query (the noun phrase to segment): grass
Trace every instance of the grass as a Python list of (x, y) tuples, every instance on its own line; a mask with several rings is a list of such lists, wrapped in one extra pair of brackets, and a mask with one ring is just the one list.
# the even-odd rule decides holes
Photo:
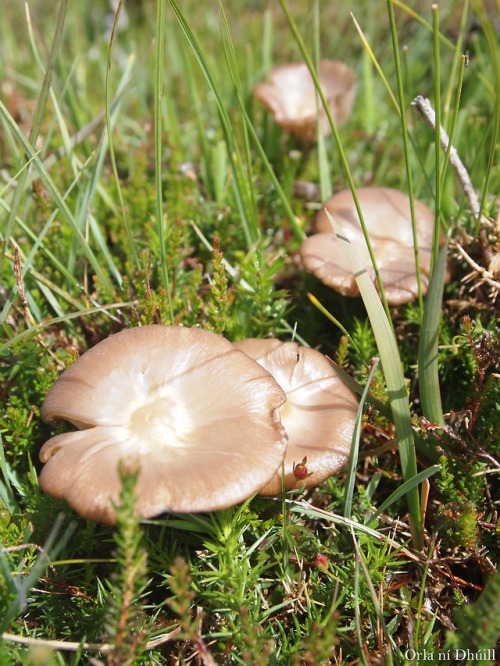
[[(423, 3), (326, 3), (221, 1), (200, 12), (199, 3), (162, 0), (122, 5), (116, 19), (104, 3), (93, 7), (61, 1), (53, 5), (8, 3), (0, 30), (0, 518), (0, 664), (376, 664), (436, 663), (464, 653), (470, 663), (493, 663), (489, 651), (500, 639), (498, 478), (500, 422), (498, 304), (498, 213), (499, 49), (487, 3), (480, 0), (429, 7)], [(247, 337), (294, 338), (327, 354), (362, 398), (350, 467), (312, 491), (273, 499), (253, 498), (231, 509), (204, 515), (165, 515), (140, 523), (134, 518), (135, 478), (125, 473), (117, 524), (114, 528), (87, 522), (38, 489), (38, 451), (57, 426), (42, 423), (39, 408), (59, 373), (85, 350), (121, 328), (150, 323), (199, 325), (234, 340)], [(427, 297), (392, 309), (365, 287), (362, 299), (346, 299), (332, 292), (300, 268), (296, 254), (322, 198), (301, 199), (295, 181), (312, 184), (312, 193), (370, 184), (396, 187), (435, 209), (434, 273)], [(358, 73), (358, 94), (351, 119), (316, 147), (305, 147), (279, 130), (250, 93), (274, 63), (303, 59), (313, 67), (319, 56), (343, 59)], [(439, 137), (410, 105), (417, 94), (429, 98), (468, 171), (480, 204), (473, 211), (453, 168), (451, 151), (435, 147)], [(437, 229), (450, 237), (447, 254), (437, 252)]]

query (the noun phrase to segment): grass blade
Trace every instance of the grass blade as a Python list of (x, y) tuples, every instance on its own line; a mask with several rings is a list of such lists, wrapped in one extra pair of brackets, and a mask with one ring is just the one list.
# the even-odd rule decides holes
[(423, 316), (423, 298), (421, 280), (421, 271), (419, 257), (419, 248), (415, 213), (414, 200), (413, 180), (410, 160), (409, 141), (409, 136), (405, 111), (406, 107), (404, 91), (403, 80), (396, 24), (394, 12), (393, 0), (387, 0), (391, 36), (392, 41), (397, 83), (400, 113), (401, 131), (402, 138), (409, 197), (411, 218), (416, 271), (418, 290), (418, 299), (421, 316)]
[(372, 381), (379, 363), (379, 359), (375, 359), (370, 370), (358, 407), (352, 439), (351, 450), (348, 466), (346, 470), (346, 483), (344, 507), (344, 516), (350, 518), (352, 514), (352, 503), (355, 481), (355, 472), (358, 460), (359, 442), (361, 431), (361, 424), (364, 405), (367, 399)]
[(198, 62), (216, 102), (217, 107), (225, 140), (227, 145), (227, 152), (233, 179), (234, 191), (248, 248), (252, 247), (258, 240), (260, 235), (257, 218), (252, 216), (252, 210), (245, 195), (245, 182), (247, 175), (242, 166), (245, 162), (241, 155), (227, 111), (224, 105), (218, 88), (213, 78), (204, 55), (179, 6), (175, 0), (169, 0), (170, 5), (179, 24)]
[(164, 287), (166, 291), (171, 322), (174, 322), (173, 309), (166, 253), (165, 232), (165, 224), (163, 207), (162, 182), (162, 148), (163, 144), (162, 137), (162, 110), (165, 36), (166, 12), (166, 0), (159, 0), (157, 5), (156, 26), (155, 78), (154, 97), (154, 124), (155, 164), (156, 206), (156, 213), (159, 243), (160, 247), (161, 271)]
[(494, 171), (494, 164), (498, 149), (498, 139), (500, 132), (500, 105), (499, 101), (500, 79), (500, 56), (498, 46), (498, 41), (494, 25), (485, 8), (485, 3), (478, 0), (473, 0), (472, 6), (479, 19), (480, 24), (486, 38), (488, 50), (488, 55), (492, 65), (493, 77), (492, 95), (494, 96), (493, 104), (494, 112), (492, 123), (491, 135), (489, 138), (489, 149), (485, 174), (483, 181), (479, 213), (477, 216), (474, 231), (474, 237), (477, 238), (480, 230), (482, 215), (487, 198), (490, 186), (490, 181)]
[(436, 117), (435, 140), (435, 221), (432, 248), (432, 258), (431, 267), (436, 263), (439, 249), (439, 228), (441, 212), (442, 191), (441, 168), (440, 134), (441, 122), (440, 56), (439, 49), (439, 13), (437, 4), (432, 4), (433, 24), (434, 83), (435, 109)]
[[(333, 229), (343, 249), (358, 286), (370, 320), (380, 357), (381, 363), (385, 378), (396, 431), (404, 481), (410, 481), (417, 473), (416, 459), (411, 420), (411, 415), (401, 363), (399, 352), (390, 322), (387, 317), (374, 285), (360, 259), (352, 247), (350, 242), (332, 216), (328, 214)], [(417, 548), (422, 546), (422, 536), (420, 520), (420, 502), (417, 488), (413, 487), (408, 492), (408, 505), (413, 539)]]
[[(106, 274), (102, 269), (99, 261), (90, 247), (77, 224), (74, 217), (55, 183), (46, 169), (38, 154), (18, 126), (16, 122), (9, 112), (6, 106), (0, 101), (0, 115), (11, 129), (36, 169), (42, 182), (52, 195), (55, 203), (58, 208), (70, 227), (78, 246), (85, 256), (97, 276), (103, 285), (110, 287), (110, 282)], [(13, 206), (10, 210), (15, 210)]]
[(0, 346), (0, 354), (12, 347), (19, 342), (31, 336), (33, 336), (41, 330), (50, 328), (52, 326), (74, 319), (98, 313), (106, 312), (110, 310), (131, 307), (137, 304), (136, 301), (129, 301), (127, 302), (120, 302), (88, 308), (48, 320), (46, 320), (34, 325), (30, 328), (22, 331), (9, 339)]
[(426, 299), (423, 318), (421, 327), (418, 354), (418, 367), (419, 389), (423, 415), (432, 423), (444, 424), (444, 419), (441, 400), (441, 394), (439, 382), (438, 351), (439, 331), (442, 309), (442, 302), (445, 278), (447, 257), (447, 244), (441, 248), (432, 274)]
[[(318, 155), (319, 177), (321, 201), (326, 202), (332, 195), (332, 186), (328, 159), (326, 147), (326, 142), (319, 113), (318, 112), (316, 125), (317, 127), (317, 143)], [(314, 65), (317, 71), (319, 71), (320, 55), (320, 18), (319, 1), (315, 0), (313, 17), (314, 21), (313, 38), (314, 42), (313, 46), (314, 50)], [(316, 104), (318, 108), (322, 102), (316, 93)]]
[[(68, 0), (61, 0), (55, 31), (48, 63), (45, 73), (43, 82), (38, 99), (28, 140), (30, 145), (35, 145), (39, 134), (42, 121), (45, 112), (50, 91), (52, 76), (54, 69), (62, 38)], [(28, 176), (28, 170), (24, 170), (21, 176), (15, 192), (10, 214), (7, 223), (4, 241), (0, 250), (0, 275), (2, 274), (3, 264), (5, 254), (14, 225), (18, 207), (24, 192), (25, 182)]]
[(321, 100), (325, 112), (327, 116), (334, 140), (339, 153), (339, 159), (350, 189), (356, 209), (375, 274), (375, 278), (378, 286), (381, 299), (387, 316), (387, 320), (390, 322), (389, 308), (385, 296), (383, 286), (371, 243), (364, 219), (363, 213), (357, 196), (355, 183), (350, 168), (337, 127), (327, 100), (310, 56), (288, 7), (286, 0), (279, 0), (283, 12), (286, 18), (291, 31), (295, 39), (312, 78), (317, 92)]
[(391, 506), (408, 492), (414, 488), (417, 488), (420, 483), (437, 473), (441, 467), (440, 465), (434, 465), (417, 474), (415, 477), (406, 481), (391, 494), (367, 520), (368, 525)]
[[(118, 195), (124, 225), (129, 243), (136, 267), (139, 269), (140, 265), (137, 250), (133, 238), (127, 214), (120, 181), (112, 137), (111, 106), (111, 93), (109, 80), (112, 61), (112, 54), (116, 31), (123, 4), (123, 0), (119, 0), (116, 10), (109, 43), (105, 82), (106, 98), (106, 109), (105, 113), (106, 125), (110, 159)], [(117, 279), (121, 284), (121, 276)]]

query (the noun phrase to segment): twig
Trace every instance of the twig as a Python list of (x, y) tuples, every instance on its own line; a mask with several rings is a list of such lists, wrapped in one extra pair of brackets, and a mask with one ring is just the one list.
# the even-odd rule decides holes
[[(450, 144), (450, 140), (442, 125), (440, 128), (440, 135), (441, 147), (445, 153), (449, 150), (449, 160), (451, 165), (455, 171), (469, 203), (469, 206), (474, 217), (479, 220), (481, 213), (480, 201), (475, 191), (466, 168), (460, 158), (456, 149), (453, 145), (449, 148)], [(420, 95), (413, 100), (412, 104), (420, 113), (428, 125), (429, 125), (434, 132), (436, 128), (436, 119), (435, 112), (429, 100)], [(481, 221), (486, 221), (483, 215)]]
[[(114, 646), (108, 643), (83, 643), (74, 641), (54, 640), (48, 640), (16, 635), (5, 632), (0, 637), (4, 640), (26, 645), (34, 645), (47, 647), (58, 650), (76, 651), (81, 649), (89, 651), (95, 651), (103, 653), (107, 653), (113, 650)], [(146, 643), (146, 649), (151, 650), (164, 643), (174, 639), (181, 631), (181, 627), (177, 627), (171, 631), (155, 638)]]
[[(479, 233), (479, 237), (482, 241), (484, 262), (489, 264), (487, 252), (490, 248), (484, 227), (489, 226), (489, 220), (481, 212), (481, 205), (466, 168), (462, 162), (455, 147), (450, 144), (450, 140), (444, 128), (440, 125), (440, 140), (442, 149), (445, 153), (449, 152), (449, 161), (456, 174), (468, 201), (473, 216), (483, 227)], [(452, 240), (449, 245), (457, 250), (462, 257), (481, 278), (481, 282), (488, 284), (496, 292), (500, 291), (500, 283), (494, 280), (494, 274), (475, 262), (457, 240)], [(411, 104), (419, 111), (425, 121), (435, 133), (436, 127), (436, 114), (429, 100), (418, 94)]]
[(500, 282), (496, 281), (492, 279), (492, 274), (483, 267), (478, 264), (472, 259), (458, 241), (454, 240), (451, 244), (459, 253), (469, 265), (475, 271), (481, 275), (482, 280), (495, 289), (500, 291)]

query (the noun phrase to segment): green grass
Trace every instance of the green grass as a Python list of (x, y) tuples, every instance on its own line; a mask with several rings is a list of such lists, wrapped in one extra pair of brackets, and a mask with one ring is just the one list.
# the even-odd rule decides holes
[[(26, 15), (22, 3), (5, 3), (0, 24), (0, 642), (0, 664), (83, 664), (98, 658), (100, 663), (292, 665), (418, 663), (412, 656), (458, 650), (485, 651), (499, 640), (498, 538), (500, 395), (499, 389), (498, 272), (483, 273), (500, 249), (497, 218), (500, 51), (488, 2), (449, 2), (432, 9), (423, 2), (310, 3), (225, 0), (203, 8), (191, 0), (128, 3), (115, 24), (106, 4), (58, 3), (52, 8), (33, 0)], [(121, 328), (151, 323), (198, 325), (234, 340), (247, 337), (293, 338), (328, 355), (362, 399), (351, 465), (313, 491), (271, 499), (251, 498), (232, 509), (204, 515), (165, 515), (140, 523), (134, 517), (135, 477), (124, 475), (122, 501), (115, 528), (87, 522), (38, 489), (38, 450), (59, 426), (43, 424), (39, 413), (48, 389), (77, 355)], [(330, 291), (300, 267), (297, 251), (325, 194), (366, 184), (392, 186), (428, 204), (435, 213), (434, 271), (428, 295), (393, 309), (364, 284), (363, 299), (347, 299)], [(252, 97), (252, 89), (274, 64), (305, 59), (313, 70), (319, 56), (343, 59), (358, 73), (358, 91), (352, 118), (319, 145), (305, 147), (279, 129)], [(410, 104), (417, 94), (429, 98), (469, 173), (484, 219), (472, 212), (448, 153), (436, 148), (437, 135)], [(301, 199), (293, 185), (298, 180), (313, 184), (313, 200)], [(448, 255), (438, 254), (437, 231), (449, 235)]]

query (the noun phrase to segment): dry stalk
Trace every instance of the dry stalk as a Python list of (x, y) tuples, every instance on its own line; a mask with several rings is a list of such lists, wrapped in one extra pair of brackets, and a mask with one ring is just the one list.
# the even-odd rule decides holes
[[(491, 222), (481, 212), (481, 205), (466, 168), (461, 160), (455, 147), (450, 144), (450, 140), (444, 128), (440, 125), (440, 141), (442, 149), (446, 154), (449, 150), (449, 161), (457, 176), (468, 202), (473, 216), (480, 224), (480, 230), (479, 234), (484, 257), (491, 255), (489, 265), (493, 266), (495, 256), (492, 252), (485, 231), (486, 227), (491, 227)], [(496, 292), (500, 292), (500, 283), (494, 279), (495, 274), (474, 261), (458, 241), (452, 240), (450, 244), (461, 256), (472, 269), (475, 274), (480, 276), (480, 283), (485, 283)], [(418, 94), (411, 104), (419, 111), (425, 121), (434, 132), (436, 131), (436, 117), (435, 112), (429, 100)], [(494, 298), (498, 295), (494, 292)]]

